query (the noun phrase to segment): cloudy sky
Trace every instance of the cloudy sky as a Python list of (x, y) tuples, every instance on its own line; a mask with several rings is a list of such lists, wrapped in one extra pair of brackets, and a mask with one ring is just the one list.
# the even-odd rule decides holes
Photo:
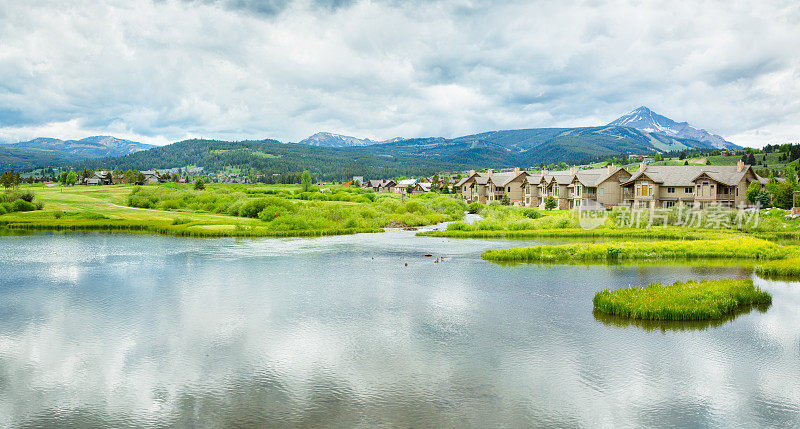
[(440, 1), (256, 0), (122, 0), (116, 1), (0, 0), (0, 141), (11, 142), (42, 136), (74, 139), (104, 133), (159, 145), (191, 137), (231, 139), (264, 138), (295, 142), (321, 130), (376, 139), (424, 136), (456, 136), (497, 129), (600, 125), (643, 104), (677, 121), (686, 120), (739, 144), (754, 146), (800, 140), (800, 2), (792, 1), (721, 1), (685, 2), (665, 1), (501, 2)]

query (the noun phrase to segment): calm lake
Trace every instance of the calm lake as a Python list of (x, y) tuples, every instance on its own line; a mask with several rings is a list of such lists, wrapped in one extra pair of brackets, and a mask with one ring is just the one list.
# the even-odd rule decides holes
[(307, 427), (455, 427), (602, 426), (783, 427), (800, 425), (800, 284), (757, 280), (757, 285), (773, 294), (773, 305), (717, 324), (636, 325), (594, 318), (591, 299), (597, 290), (691, 279), (750, 276), (750, 270), (735, 267), (641, 266), (498, 265), (481, 260), (481, 251), (543, 241), (462, 240), (418, 237), (407, 230), (379, 234), (305, 239), (189, 239), (143, 235), (51, 234), (0, 237), (0, 427), (278, 426)]

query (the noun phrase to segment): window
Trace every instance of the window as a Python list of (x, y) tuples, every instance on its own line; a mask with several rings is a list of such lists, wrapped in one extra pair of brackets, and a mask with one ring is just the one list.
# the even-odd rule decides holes
[(581, 204), (581, 200), (576, 200), (575, 202), (575, 206), (579, 207)]
[(553, 189), (553, 195), (554, 197), (558, 197), (559, 193), (559, 187), (556, 185)]
[(691, 187), (685, 187), (684, 192), (684, 193), (688, 194), (692, 194), (693, 192), (693, 188)]
[(511, 186), (507, 187), (507, 192), (511, 192), (511, 187), (509, 187)]
[(637, 184), (636, 187), (636, 196), (639, 197), (647, 197), (652, 196), (653, 192), (653, 187), (646, 183), (642, 183), (644, 184)]
[(670, 208), (675, 206), (675, 202), (673, 201), (666, 201), (663, 203), (663, 207), (666, 208)]
[(604, 188), (599, 188), (598, 191), (599, 196), (604, 196)]
[(673, 187), (668, 187), (667, 189), (667, 193), (675, 193), (675, 188)]

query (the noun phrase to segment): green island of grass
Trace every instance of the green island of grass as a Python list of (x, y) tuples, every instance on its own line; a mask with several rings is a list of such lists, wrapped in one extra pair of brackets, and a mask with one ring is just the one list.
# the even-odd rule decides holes
[(550, 246), (536, 246), (484, 251), (482, 257), (487, 260), (501, 262), (561, 262), (572, 263), (605, 262), (660, 259), (665, 260), (709, 259), (717, 258), (771, 260), (784, 258), (790, 253), (790, 248), (768, 241), (745, 236), (716, 240), (678, 240), (592, 243), (569, 244)]
[(610, 291), (606, 290), (597, 293), (593, 300), (595, 312), (635, 319), (673, 321), (721, 319), (734, 312), (754, 306), (767, 306), (771, 304), (771, 295), (755, 287), (751, 279), (722, 279), (680, 282), (670, 285), (652, 284), (644, 288), (627, 288)]

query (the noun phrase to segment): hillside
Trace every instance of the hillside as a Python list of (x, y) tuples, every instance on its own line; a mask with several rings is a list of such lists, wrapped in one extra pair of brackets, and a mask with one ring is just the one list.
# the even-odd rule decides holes
[(87, 168), (135, 169), (171, 168), (192, 165), (203, 167), (206, 172), (222, 171), (232, 167), (238, 170), (277, 174), (310, 170), (318, 179), (329, 180), (349, 179), (354, 176), (379, 177), (391, 177), (401, 175), (427, 175), (438, 171), (465, 168), (470, 166), (448, 162), (399, 156), (358, 153), (343, 149), (317, 147), (297, 144), (287, 144), (271, 140), (233, 142), (195, 139), (183, 141), (120, 157), (87, 160), (75, 163), (71, 167), (77, 169)]
[(0, 145), (0, 172), (12, 169), (21, 170), (32, 169), (41, 166), (62, 165), (76, 161), (76, 157), (72, 154), (64, 152), (30, 148), (15, 148), (8, 145)]
[(530, 166), (535, 164), (556, 162), (581, 163), (622, 153), (641, 154), (698, 148), (711, 148), (708, 144), (692, 140), (672, 137), (656, 133), (649, 133), (628, 127), (603, 126), (575, 128), (542, 128), (488, 132), (451, 139), (437, 138), (408, 139), (385, 144), (348, 149), (352, 151), (376, 154), (380, 153), (442, 161), (453, 161), (463, 164), (500, 167), (517, 166)]
[(93, 136), (78, 140), (64, 140), (53, 138), (38, 138), (27, 141), (9, 144), (0, 144), (0, 168), (28, 169), (43, 166), (62, 164), (90, 158), (111, 157), (125, 155), (152, 148), (155, 146), (108, 136)]

